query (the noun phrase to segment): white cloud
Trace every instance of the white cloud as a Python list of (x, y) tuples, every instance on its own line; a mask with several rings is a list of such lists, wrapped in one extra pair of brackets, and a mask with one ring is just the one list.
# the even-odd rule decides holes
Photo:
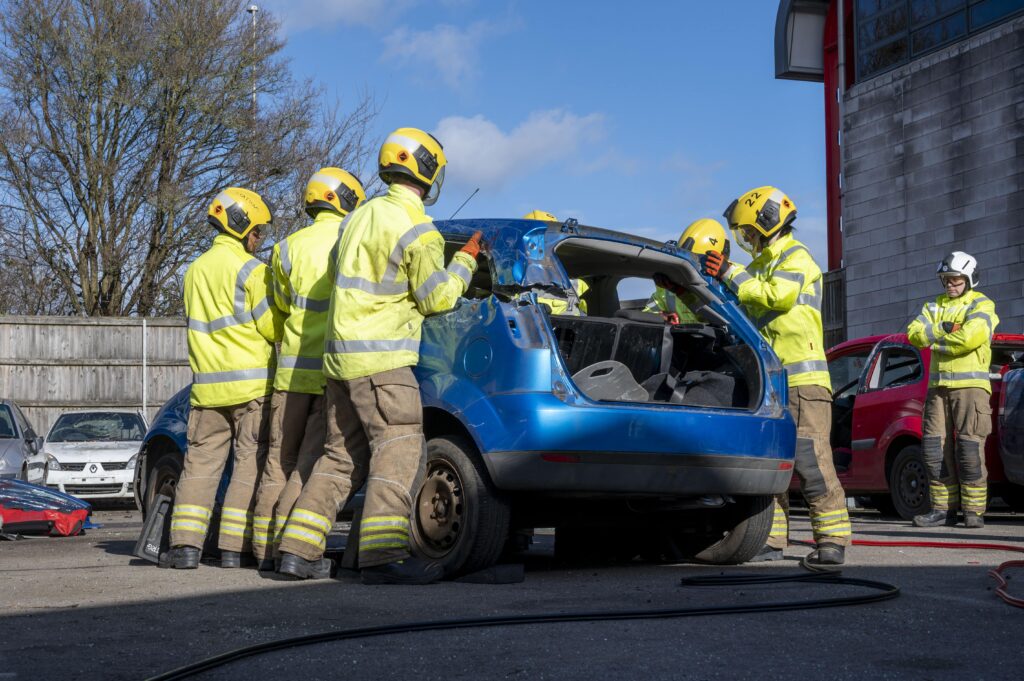
[(402, 26), (385, 37), (382, 59), (422, 72), (425, 67), (431, 77), (437, 76), (451, 89), (458, 89), (475, 79), (479, 73), (480, 45), (485, 38), (505, 30), (484, 20), (464, 28), (443, 24), (421, 31)]
[(416, 0), (289, 0), (285, 2), (267, 2), (266, 9), (274, 13), (282, 22), (286, 32), (293, 33), (312, 28), (328, 28), (338, 23), (353, 26), (381, 27), (385, 24), (393, 23), (397, 16), (416, 3)]
[(581, 116), (562, 110), (534, 111), (527, 119), (509, 131), (503, 131), (494, 123), (480, 115), (469, 118), (456, 116), (444, 118), (436, 127), (436, 135), (444, 146), (449, 165), (447, 172), (448, 181), (458, 185), (469, 185), (496, 190), (512, 178), (527, 175), (549, 164), (564, 162), (583, 164), (593, 161), (600, 147), (593, 143), (605, 137), (604, 115), (596, 113)]

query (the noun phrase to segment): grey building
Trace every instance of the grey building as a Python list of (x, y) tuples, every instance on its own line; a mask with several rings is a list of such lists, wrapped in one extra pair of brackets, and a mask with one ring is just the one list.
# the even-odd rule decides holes
[(825, 316), (829, 341), (902, 331), (924, 302), (942, 292), (934, 274), (937, 263), (951, 250), (963, 250), (979, 258), (980, 289), (994, 299), (1001, 321), (999, 332), (1024, 334), (1024, 0), (782, 0), (776, 24), (776, 77), (823, 82), (827, 140), (825, 177), (828, 189), (829, 259)]

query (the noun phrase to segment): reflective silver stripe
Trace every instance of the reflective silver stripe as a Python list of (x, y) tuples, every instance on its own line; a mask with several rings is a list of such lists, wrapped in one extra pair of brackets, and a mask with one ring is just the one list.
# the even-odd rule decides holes
[(295, 369), (322, 370), (323, 365), (322, 358), (302, 357), (282, 355), (279, 359), (278, 366), (282, 368)]
[(289, 247), (287, 240), (286, 239), (279, 242), (279, 257), (282, 269), (286, 275), (290, 277), (292, 266), (290, 262)]
[(302, 296), (296, 296), (292, 303), (296, 307), (313, 312), (326, 312), (329, 308), (330, 300), (313, 299)]
[(323, 184), (333, 191), (334, 191), (341, 185), (341, 179), (324, 173), (317, 172), (310, 178), (309, 182), (318, 182)]
[(962, 380), (990, 380), (990, 376), (988, 372), (948, 372), (941, 371), (930, 373), (929, 380), (932, 382), (947, 380), (957, 381)]
[(826, 372), (828, 368), (826, 360), (809, 360), (800, 362), (785, 364), (784, 368), (790, 376), (806, 373), (815, 372)]
[(215, 372), (193, 373), (193, 382), (199, 384), (207, 384), (246, 380), (269, 379), (274, 375), (270, 368), (258, 368), (256, 369), (249, 369)]
[(462, 279), (466, 284), (468, 286), (472, 278), (472, 273), (470, 269), (457, 261), (453, 260), (449, 265), (447, 269), (450, 273)]
[(922, 323), (925, 335), (929, 345), (934, 344), (937, 338), (935, 331), (935, 325), (931, 323), (923, 314), (918, 316), (915, 321), (919, 321)]
[(742, 284), (753, 278), (747, 271), (740, 271), (733, 277), (727, 281), (727, 284), (732, 291), (738, 294), (739, 289)]
[(429, 276), (412, 294), (420, 303), (425, 300), (439, 287), (448, 283), (451, 275), (445, 271), (437, 271)]
[(937, 342), (931, 346), (933, 351), (945, 354), (952, 354), (952, 347), (945, 343)]
[(394, 282), (398, 274), (400, 266), (404, 257), (404, 253), (407, 247), (420, 237), (436, 230), (432, 222), (418, 224), (409, 229), (400, 237), (389, 258), (389, 262), (382, 281), (385, 282)]
[(392, 134), (385, 140), (384, 144), (392, 143), (397, 144), (403, 147), (411, 154), (415, 152), (421, 146), (421, 143), (413, 139), (403, 135), (397, 134)]
[(258, 259), (252, 258), (242, 266), (236, 278), (236, 287), (234, 309), (236, 316), (245, 312), (245, 301), (246, 293), (245, 284), (248, 278), (251, 274), (261, 263)]
[(253, 321), (251, 313), (243, 313), (239, 315), (230, 315), (213, 320), (209, 322), (205, 322), (192, 318), (188, 318), (188, 329), (190, 330), (209, 334), (232, 326), (244, 324)]
[(821, 280), (819, 279), (812, 284), (812, 291), (810, 292), (801, 293), (796, 300), (796, 304), (808, 305), (820, 311), (822, 299), (821, 290)]
[(335, 280), (335, 287), (346, 289), (355, 289), (377, 295), (393, 295), (403, 293), (408, 290), (408, 282), (374, 282), (364, 278), (358, 277), (349, 277), (338, 273)]
[(270, 309), (270, 303), (269, 298), (265, 297), (251, 310), (251, 319), (254, 321), (258, 321), (262, 315)]
[(779, 255), (773, 263), (772, 265), (772, 269), (780, 265), (787, 260), (789, 256), (799, 251), (806, 251), (807, 249), (802, 245), (796, 245), (791, 247)]
[(965, 322), (974, 319), (983, 319), (985, 320), (989, 330), (989, 334), (992, 334), (994, 327), (992, 319), (990, 315), (985, 312), (981, 311), (977, 311), (970, 314), (966, 317)]
[(282, 300), (289, 304), (291, 303), (291, 298), (290, 293), (281, 286), (279, 281), (275, 279), (274, 284), (275, 291), (278, 297)]
[(326, 342), (325, 346), (326, 352), (333, 353), (389, 352), (406, 351), (419, 352), (420, 340), (407, 338), (398, 340), (331, 340)]
[(800, 290), (804, 289), (805, 279), (806, 279), (805, 274), (785, 271), (776, 271), (771, 274), (772, 277), (776, 277), (780, 279), (796, 282), (800, 284)]

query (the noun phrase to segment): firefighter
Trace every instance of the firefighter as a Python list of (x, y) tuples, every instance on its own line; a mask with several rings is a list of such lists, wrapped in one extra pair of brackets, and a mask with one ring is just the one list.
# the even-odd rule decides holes
[[(712, 251), (722, 252), (726, 258), (729, 254), (729, 246), (724, 227), (716, 219), (702, 218), (691, 223), (680, 236), (678, 243), (680, 248), (690, 251), (696, 255), (704, 255)], [(690, 293), (680, 296), (662, 287), (656, 287), (655, 292), (644, 308), (645, 312), (659, 313), (669, 322), (673, 324), (701, 323), (690, 307), (698, 303)]]
[(252, 506), (257, 478), (266, 456), (269, 424), (269, 400), (275, 372), (274, 343), (282, 338), (283, 317), (270, 301), (271, 283), (270, 269), (253, 256), (273, 216), (268, 206), (257, 193), (232, 186), (219, 193), (208, 210), (208, 222), (219, 231), (211, 247), (189, 266), (184, 281), (184, 305), (188, 323), (187, 337), (190, 363), (193, 373), (187, 430), (188, 451), (175, 495), (170, 534), (171, 549), (160, 563), (173, 568), (197, 568), (210, 521), (214, 500), (232, 446), (234, 451), (232, 476), (223, 501), (218, 541), (222, 567), (239, 567), (251, 544)]
[[(830, 446), (831, 412), (831, 385), (824, 352), (821, 314), (822, 274), (807, 248), (791, 235), (797, 211), (791, 200), (777, 188), (767, 186), (753, 189), (732, 202), (724, 213), (734, 238), (754, 258), (748, 269), (732, 262), (715, 250), (706, 256), (705, 272), (726, 283), (780, 359), (787, 373), (791, 414), (798, 425), (794, 467), (799, 478), (801, 490), (808, 504), (816, 549), (805, 559), (809, 565), (842, 565), (852, 535), (844, 492), (835, 472)], [(754, 560), (780, 560), (788, 541), (788, 497), (785, 491), (777, 496), (769, 541)]]
[(332, 561), (323, 557), (327, 535), (340, 507), (367, 480), (358, 544), (358, 561), (364, 583), (428, 584), (442, 577), (441, 565), (411, 556), (409, 538), (412, 501), (426, 466), (419, 387), (411, 368), (418, 363), (421, 326), (425, 315), (451, 310), (469, 284), (480, 248), (480, 233), (475, 233), (444, 268), (444, 240), (423, 209), (436, 201), (443, 183), (446, 160), (441, 144), (427, 132), (403, 127), (388, 135), (379, 152), (379, 176), (388, 186), (387, 194), (367, 202), (349, 216), (339, 241), (333, 269), (335, 277), (328, 315), (324, 359), (327, 441), (324, 455), (318, 460), (289, 517), (280, 545), (280, 573), (297, 578), (328, 577)]
[(341, 168), (326, 167), (317, 171), (306, 184), (305, 210), (314, 222), (274, 245), (271, 263), (274, 285), (274, 302), (286, 317), (271, 406), (270, 448), (257, 493), (253, 519), (253, 551), (261, 570), (274, 570), (273, 558), (290, 511), (324, 446), (323, 396), (325, 383), (322, 362), (327, 312), (333, 283), (328, 274), (330, 253), (339, 238), (344, 217), (365, 199), (365, 191), (358, 179)]
[[(587, 304), (582, 297), (589, 289), (589, 285), (581, 279), (574, 278), (569, 281), (572, 285), (572, 292), (566, 298), (550, 296), (538, 296), (536, 301), (547, 305), (550, 309), (552, 314), (564, 314), (576, 316), (584, 316), (587, 311)], [(554, 214), (540, 210), (534, 210), (523, 216), (524, 219), (554, 222), (560, 222)]]
[(966, 253), (954, 250), (938, 265), (937, 273), (945, 292), (924, 306), (920, 315), (908, 325), (908, 339), (915, 347), (931, 347), (929, 386), (924, 409), (922, 448), (928, 474), (932, 511), (913, 517), (913, 526), (926, 527), (957, 524), (957, 508), (962, 510), (966, 528), (983, 528), (987, 496), (987, 477), (984, 448), (992, 427), (990, 368), (992, 335), (999, 322), (993, 301), (978, 291), (977, 260)]

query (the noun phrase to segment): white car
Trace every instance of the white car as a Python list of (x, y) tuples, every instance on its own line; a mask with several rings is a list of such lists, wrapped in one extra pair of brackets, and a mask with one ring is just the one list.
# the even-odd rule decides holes
[(145, 419), (136, 411), (108, 409), (93, 411), (72, 411), (61, 414), (53, 424), (43, 443), (41, 455), (45, 461), (45, 486), (76, 497), (86, 499), (133, 499), (133, 485), (137, 458), (147, 427)]

